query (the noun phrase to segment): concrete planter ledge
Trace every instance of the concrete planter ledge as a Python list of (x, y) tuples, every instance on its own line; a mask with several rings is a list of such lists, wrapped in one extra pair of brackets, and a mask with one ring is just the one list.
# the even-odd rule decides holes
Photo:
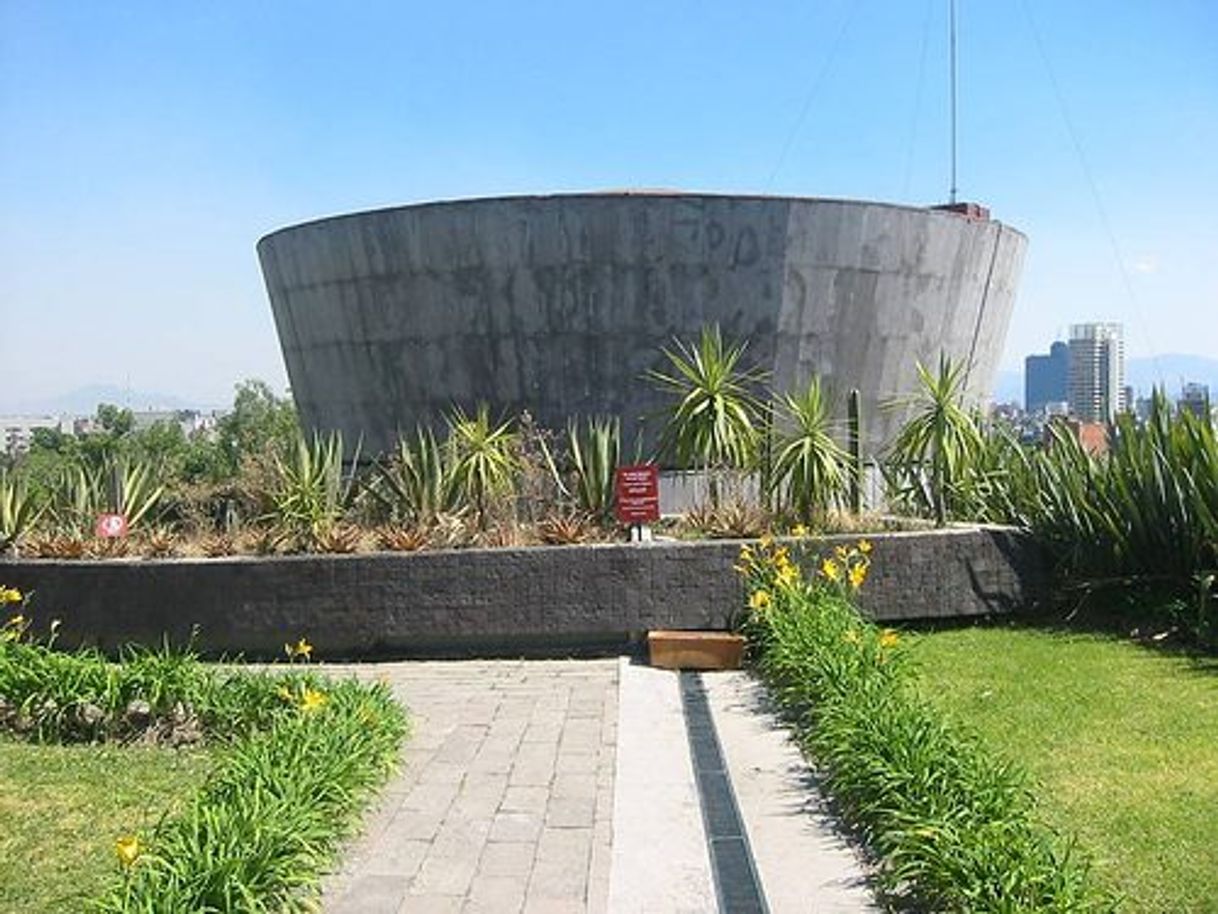
[[(53, 619), (61, 620), (60, 645), (93, 644), (110, 650), (126, 643), (186, 642), (197, 627), (196, 647), (209, 654), (243, 652), (252, 656), (280, 654), (285, 642), (306, 635), (325, 659), (400, 656), (565, 654), (617, 650), (653, 629), (714, 630), (729, 628), (743, 605), (742, 585), (732, 567), (739, 555), (740, 540), (363, 554), (203, 559), (72, 561), (13, 559), (0, 561), (0, 583), (35, 593), (30, 612), (40, 631)], [(977, 616), (1008, 612), (1040, 600), (1046, 586), (1045, 560), (1033, 542), (1015, 529), (993, 527), (953, 527), (944, 530), (872, 534), (873, 566), (861, 598), (866, 613), (882, 622)], [(860, 539), (854, 535), (817, 538), (813, 549), (822, 553)]]

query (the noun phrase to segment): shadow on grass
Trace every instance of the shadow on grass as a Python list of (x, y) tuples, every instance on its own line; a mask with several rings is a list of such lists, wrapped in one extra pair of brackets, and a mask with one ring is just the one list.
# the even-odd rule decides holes
[(968, 619), (930, 620), (908, 623), (904, 627), (914, 631), (927, 633), (980, 627), (1032, 630), (1066, 634), (1095, 636), (1133, 644), (1157, 654), (1186, 659), (1192, 672), (1218, 676), (1218, 633), (1202, 636), (1196, 604), (1178, 595), (1148, 588), (1127, 587), (1058, 592), (1052, 604), (1019, 610), (1008, 614)]

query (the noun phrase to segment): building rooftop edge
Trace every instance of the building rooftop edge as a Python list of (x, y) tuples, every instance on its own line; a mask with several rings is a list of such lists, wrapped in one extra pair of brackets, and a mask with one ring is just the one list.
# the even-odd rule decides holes
[[(689, 191), (674, 189), (631, 188), (543, 193), (510, 193), (480, 196), (447, 198), (384, 206), (312, 218), (271, 230), (259, 238), (257, 246), (278, 235), (337, 221), (399, 211), (475, 203), (510, 201), (537, 201), (645, 197), (694, 198), (774, 201), (778, 202), (815, 203), (860, 206), (873, 206), (919, 213), (939, 218), (958, 219), (968, 217), (942, 208), (944, 204), (916, 205), (850, 198), (820, 197), (783, 194), (719, 192), (711, 191)], [(1024, 233), (1005, 223), (992, 219), (990, 221), (1025, 239)]]

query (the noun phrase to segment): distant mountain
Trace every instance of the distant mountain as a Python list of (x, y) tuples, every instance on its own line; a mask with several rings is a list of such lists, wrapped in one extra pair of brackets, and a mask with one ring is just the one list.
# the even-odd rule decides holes
[(64, 415), (87, 416), (95, 414), (99, 404), (108, 403), (136, 411), (159, 410), (208, 409), (213, 407), (191, 402), (171, 394), (133, 390), (113, 385), (98, 384), (87, 386), (56, 396), (23, 400), (5, 398), (0, 404), (0, 412), (10, 415)]
[(1170, 354), (1151, 358), (1128, 359), (1126, 363), (1126, 383), (1134, 388), (1139, 396), (1147, 396), (1155, 385), (1164, 387), (1169, 397), (1174, 398), (1179, 397), (1183, 383), (1196, 382), (1208, 385), (1213, 396), (1218, 396), (1218, 359), (1186, 354)]
[[(1158, 356), (1126, 359), (1126, 384), (1133, 387), (1137, 396), (1147, 396), (1155, 385), (1164, 387), (1169, 398), (1178, 398), (1184, 383), (1194, 382), (1209, 385), (1212, 397), (1218, 398), (1218, 359), (1188, 354), (1167, 354)], [(992, 398), (994, 403), (1024, 402), (1024, 371), (1020, 369), (1000, 371), (996, 375)]]

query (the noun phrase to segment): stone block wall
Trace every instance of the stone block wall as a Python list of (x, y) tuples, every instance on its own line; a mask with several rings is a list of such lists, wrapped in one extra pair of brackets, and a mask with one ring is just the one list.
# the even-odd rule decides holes
[[(277, 655), (285, 642), (306, 635), (324, 658), (388, 656), (561, 654), (619, 649), (652, 628), (720, 629), (729, 627), (745, 600), (734, 568), (741, 542), (709, 541), (332, 556), (243, 557), (203, 559), (82, 561), (0, 560), (0, 583), (36, 593), (30, 611), (42, 629), (53, 619), (61, 619), (60, 644), (91, 643), (111, 650), (125, 643), (186, 642), (197, 628), (196, 645), (208, 654), (243, 652), (252, 656)], [(1019, 532), (1002, 528), (954, 528), (946, 530), (872, 535), (874, 568), (862, 593), (863, 610), (879, 621), (942, 619), (1010, 612), (1041, 599), (1046, 585), (1044, 560), (1036, 546)], [(827, 553), (835, 544), (856, 542), (857, 536), (818, 539), (809, 550)]]

